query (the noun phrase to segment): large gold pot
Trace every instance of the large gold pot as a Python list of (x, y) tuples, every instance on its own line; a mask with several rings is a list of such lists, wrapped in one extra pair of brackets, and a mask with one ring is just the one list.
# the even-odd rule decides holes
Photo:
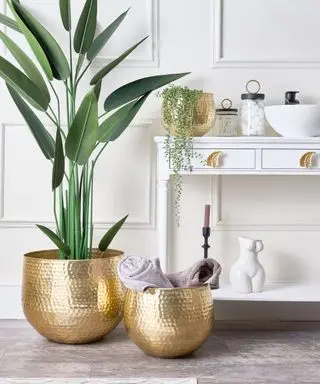
[(212, 331), (214, 319), (213, 304), (210, 287), (207, 285), (202, 287), (165, 289), (155, 288), (150, 288), (144, 293), (127, 290), (125, 301), (124, 317), (125, 327), (129, 337), (135, 342), (135, 344), (147, 354), (158, 357), (167, 358), (182, 357), (190, 354), (200, 347), (206, 340)]
[(22, 301), (24, 313), (28, 321), (41, 335), (55, 342), (70, 344), (78, 344), (94, 342), (102, 338), (114, 329), (122, 319), (123, 313), (124, 296), (125, 292), (117, 273), (117, 264), (123, 256), (122, 252), (114, 250), (108, 250), (102, 253), (97, 250), (93, 250), (93, 258), (89, 260), (59, 260), (57, 250), (49, 250), (29, 253), (24, 256)]
[[(195, 112), (194, 123), (192, 129), (194, 137), (199, 137), (203, 136), (208, 133), (213, 126), (215, 121), (216, 116), (216, 112), (215, 107), (214, 98), (212, 93), (202, 93), (199, 97), (196, 108)], [(162, 107), (162, 124), (167, 130), (171, 136), (176, 136), (176, 130), (174, 126), (168, 126), (165, 122), (164, 115), (164, 111)]]

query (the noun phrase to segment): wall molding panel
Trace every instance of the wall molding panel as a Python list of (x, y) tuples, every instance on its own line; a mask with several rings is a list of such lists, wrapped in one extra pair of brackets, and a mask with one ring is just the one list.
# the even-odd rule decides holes
[[(227, 16), (225, 8), (225, 2), (229, 0), (211, 0), (211, 37), (210, 41), (211, 61), (211, 68), (233, 68), (237, 69), (244, 68), (320, 68), (320, 52), (318, 57), (311, 57), (307, 58), (303, 57), (289, 57), (285, 58), (281, 57), (267, 58), (257, 55), (257, 57), (252, 58), (244, 57), (226, 57), (225, 52), (225, 41), (224, 30), (227, 24), (226, 19)], [(305, 0), (298, 0), (305, 6)], [(244, 20), (242, 27), (247, 25)], [(314, 38), (311, 33), (310, 39)], [(238, 19), (242, 17), (237, 14)], [(248, 10), (249, 15), (252, 10)], [(250, 18), (255, 16), (250, 14)], [(235, 28), (235, 26), (231, 24), (231, 27)], [(249, 24), (247, 28), (251, 28)], [(254, 31), (251, 32), (254, 36)], [(270, 0), (263, 0), (267, 2)]]
[(227, 221), (227, 220), (223, 218), (222, 210), (223, 204), (222, 177), (221, 175), (211, 177), (211, 194), (210, 198), (213, 211), (213, 214), (211, 222), (211, 226), (214, 230), (221, 231), (277, 231), (275, 232), (284, 231), (282, 232), (309, 231), (314, 232), (320, 231), (320, 223), (316, 222), (272, 222), (267, 224), (262, 219), (261, 221), (249, 222), (244, 221), (238, 222)]
[[(143, 121), (132, 124), (131, 128), (136, 129), (142, 128), (147, 130), (148, 136), (149, 149), (148, 150), (150, 161), (149, 165), (148, 178), (146, 185), (148, 192), (148, 198), (146, 202), (148, 208), (146, 218), (134, 218), (130, 219), (124, 224), (123, 228), (129, 230), (153, 230), (155, 227), (155, 218), (156, 212), (155, 205), (156, 180), (155, 173), (155, 158), (153, 152), (153, 139), (150, 132), (150, 121)], [(0, 229), (13, 228), (35, 228), (35, 224), (41, 224), (53, 228), (55, 227), (54, 221), (48, 221), (48, 219), (39, 217), (31, 217), (27, 219), (24, 217), (12, 218), (5, 215), (5, 203), (6, 199), (5, 188), (5, 175), (6, 171), (5, 156), (6, 152), (5, 143), (5, 136), (6, 128), (16, 126), (16, 124), (4, 124), (6, 123), (0, 125)], [(105, 229), (112, 226), (119, 218), (114, 217), (111, 220), (95, 221), (95, 229)]]
[[(155, 68), (159, 67), (159, 0), (143, 0), (145, 8), (147, 22), (148, 24), (148, 30), (147, 34), (151, 37), (144, 43), (149, 45), (148, 53), (146, 55), (138, 56), (133, 53), (118, 66), (124, 68), (149, 68), (147, 67)], [(92, 64), (92, 68), (101, 68), (113, 60), (118, 56), (110, 56), (98, 55)], [(40, 4), (49, 4), (53, 3), (56, 4), (56, 1), (52, 0), (30, 0), (29, 3)], [(8, 13), (8, 7), (5, 0), (1, 0), (0, 6), (1, 12), (7, 15)], [(3, 54), (7, 56), (7, 49), (3, 47)], [(77, 64), (77, 57), (73, 57), (74, 64)], [(1, 26), (5, 32), (8, 27)]]
[[(159, 0), (144, 0), (146, 9), (146, 13), (148, 17), (148, 26), (149, 24), (148, 32), (151, 42), (149, 52), (147, 57), (135, 57), (131, 55), (119, 66), (122, 67), (135, 67), (139, 68), (148, 67), (159, 67)], [(115, 56), (98, 56), (93, 63), (93, 67), (100, 68), (104, 66), (109, 62), (115, 59)]]

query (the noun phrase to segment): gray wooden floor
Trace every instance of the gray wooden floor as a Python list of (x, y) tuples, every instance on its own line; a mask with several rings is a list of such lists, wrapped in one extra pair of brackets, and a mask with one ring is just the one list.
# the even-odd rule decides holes
[(23, 321), (0, 321), (0, 378), (36, 378), (49, 377), (53, 378), (70, 377), (84, 378), (91, 377), (118, 378), (152, 377), (173, 378), (197, 377), (200, 384), (218, 383), (225, 384), (249, 383), (262, 384), (320, 383), (320, 330), (319, 326), (304, 330), (297, 331), (291, 330), (217, 330), (210, 339), (195, 355), (188, 358), (172, 360), (163, 360), (145, 356), (126, 336), (121, 326), (102, 342), (83, 346), (65, 346), (52, 343), (42, 338)]

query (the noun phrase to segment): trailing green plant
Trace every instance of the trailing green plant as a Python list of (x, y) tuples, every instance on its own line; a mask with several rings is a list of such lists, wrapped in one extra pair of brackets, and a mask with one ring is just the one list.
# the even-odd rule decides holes
[(168, 129), (168, 134), (165, 139), (165, 155), (168, 162), (170, 162), (174, 175), (175, 201), (174, 199), (176, 220), (178, 227), (180, 222), (180, 205), (182, 190), (182, 179), (181, 172), (190, 170), (192, 166), (192, 159), (199, 156), (193, 149), (194, 126), (196, 114), (196, 109), (200, 95), (204, 94), (202, 90), (192, 90), (186, 87), (171, 85), (163, 90), (160, 94), (163, 99), (162, 115), (164, 126)]
[[(86, 0), (75, 30), (72, 25), (71, 0), (59, 0), (62, 24), (69, 38), (69, 47), (68, 58), (49, 31), (45, 28), (19, 0), (6, 0), (15, 19), (0, 14), (0, 23), (24, 35), (35, 57), (40, 69), (9, 36), (0, 31), (0, 38), (12, 55), (21, 69), (0, 56), (0, 75), (5, 81), (13, 100), (26, 122), (46, 159), (52, 163), (52, 183), (56, 231), (40, 225), (37, 226), (58, 247), (60, 259), (91, 259), (93, 232), (93, 203), (94, 169), (101, 154), (108, 145), (119, 138), (128, 127), (143, 105), (151, 92), (186, 75), (186, 73), (153, 76), (139, 79), (124, 85), (112, 92), (104, 101), (104, 111), (99, 113), (98, 106), (102, 81), (115, 68), (147, 38), (142, 39), (96, 73), (90, 81), (90, 88), (80, 104), (76, 102), (78, 86), (94, 60), (124, 20), (129, 10), (125, 11), (96, 37), (98, 5), (96, 0)], [(127, 216), (112, 227), (100, 241), (99, 250), (105, 251), (127, 218)], [(39, 113), (44, 114), (51, 120), (55, 128), (55, 138), (49, 133), (33, 109)], [(65, 97), (59, 97), (55, 87), (55, 81), (62, 83), (65, 89)], [(61, 111), (64, 104), (67, 111), (67, 121), (62, 121)], [(77, 58), (77, 65), (73, 65), (74, 54)]]

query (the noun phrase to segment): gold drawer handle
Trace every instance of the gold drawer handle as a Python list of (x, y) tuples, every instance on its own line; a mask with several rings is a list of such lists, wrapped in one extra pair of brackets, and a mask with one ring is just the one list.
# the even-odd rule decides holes
[(211, 167), (216, 168), (220, 166), (221, 164), (221, 159), (223, 155), (223, 152), (221, 151), (216, 151), (212, 153), (211, 153), (209, 157), (207, 159), (207, 165)]
[(306, 168), (312, 168), (313, 164), (314, 157), (316, 153), (314, 152), (306, 152), (300, 159), (300, 166)]

